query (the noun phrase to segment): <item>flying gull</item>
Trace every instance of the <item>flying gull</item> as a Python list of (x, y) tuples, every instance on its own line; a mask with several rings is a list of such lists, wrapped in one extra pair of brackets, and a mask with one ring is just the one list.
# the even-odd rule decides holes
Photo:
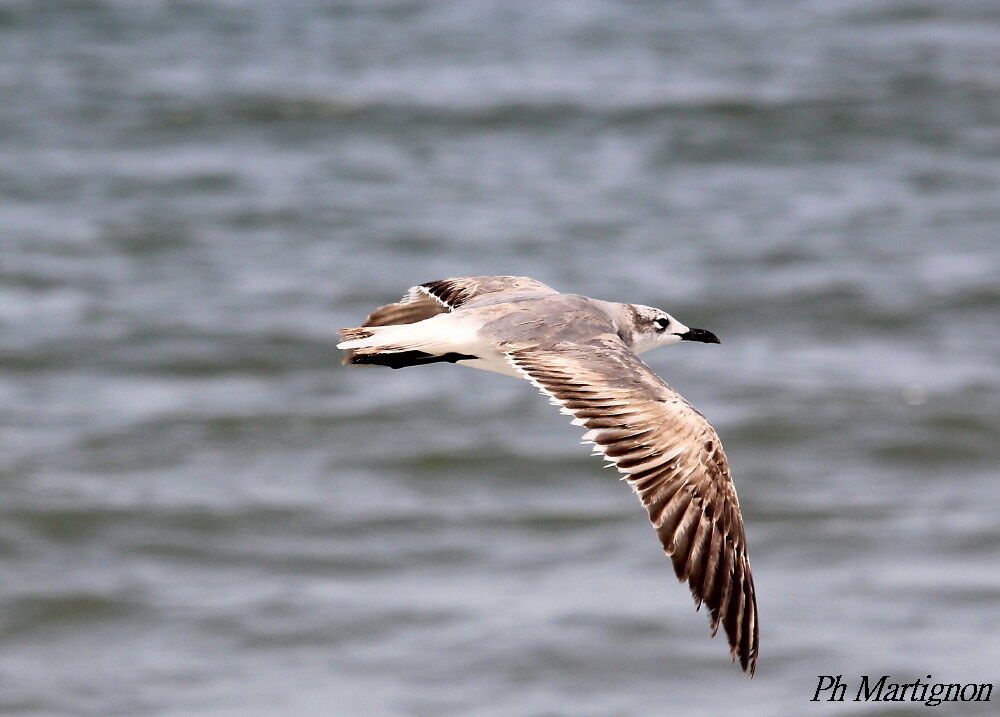
[(396, 368), (440, 362), (450, 362), (526, 379), (587, 430), (583, 437), (618, 470), (639, 498), (680, 581), (687, 581), (697, 607), (706, 604), (713, 637), (722, 624), (732, 656), (751, 677), (757, 662), (759, 640), (756, 601), (739, 504), (719, 437), (706, 419), (636, 356), (643, 351), (681, 341), (720, 343), (712, 332), (689, 328), (664, 311), (643, 305), (608, 302), (560, 292), (527, 277), (483, 276), (434, 281), (411, 288), (400, 302), (375, 309), (361, 327), (340, 330), (345, 363), (381, 365)]

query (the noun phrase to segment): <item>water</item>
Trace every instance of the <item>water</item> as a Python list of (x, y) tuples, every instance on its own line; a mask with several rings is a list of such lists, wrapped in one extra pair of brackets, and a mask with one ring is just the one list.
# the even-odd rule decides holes
[[(998, 511), (1000, 309), (1000, 11), (993, 1), (945, 2), (422, 3), (25, 2), (0, 5), (0, 708), (11, 714), (600, 715), (874, 713), (878, 704), (809, 705), (819, 673), (986, 682), (997, 679)], [(447, 365), (402, 371), (343, 370), (333, 347), (335, 332), (422, 280), (481, 273), (525, 273), (567, 291), (657, 305), (724, 338), (722, 346), (676, 346), (648, 355), (652, 365), (715, 422), (726, 446), (743, 503), (760, 605), (761, 655), (757, 677), (742, 679), (673, 575), (631, 493), (577, 444), (579, 433), (523, 383)], [(903, 704), (879, 713), (920, 714), (923, 706)]]

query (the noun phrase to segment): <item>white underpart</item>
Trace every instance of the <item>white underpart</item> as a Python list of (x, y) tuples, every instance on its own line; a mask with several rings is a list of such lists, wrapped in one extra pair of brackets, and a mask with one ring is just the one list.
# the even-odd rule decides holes
[(391, 347), (389, 351), (419, 350), (434, 354), (459, 353), (480, 357), (475, 359), (457, 361), (461, 365), (515, 377), (519, 377), (501, 352), (497, 350), (492, 342), (484, 339), (477, 334), (481, 324), (475, 317), (466, 314), (444, 313), (416, 323), (376, 327), (365, 327), (374, 334), (367, 338), (344, 341), (337, 344), (337, 349), (359, 349), (381, 347)]
[(487, 358), (483, 358), (472, 360), (461, 360), (455, 363), (460, 365), (501, 374), (517, 378), (520, 378), (520, 374), (513, 370), (503, 354), (494, 351)]

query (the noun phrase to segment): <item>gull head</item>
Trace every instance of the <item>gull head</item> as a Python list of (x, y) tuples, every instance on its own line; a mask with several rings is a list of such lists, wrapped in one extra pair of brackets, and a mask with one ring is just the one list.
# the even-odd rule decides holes
[(630, 346), (636, 354), (658, 347), (682, 341), (691, 341), (707, 343), (722, 343), (711, 331), (688, 327), (663, 310), (643, 305), (632, 304), (627, 306), (634, 310), (631, 330)]

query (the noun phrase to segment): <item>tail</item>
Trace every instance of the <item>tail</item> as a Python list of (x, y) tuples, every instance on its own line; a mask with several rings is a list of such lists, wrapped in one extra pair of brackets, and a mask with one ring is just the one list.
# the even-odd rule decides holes
[(360, 327), (356, 328), (347, 328), (338, 330), (337, 333), (344, 340), (337, 344), (337, 348), (343, 349), (350, 348), (346, 344), (351, 343), (363, 342), (374, 336), (374, 330), (371, 328), (365, 328)]
[(449, 347), (438, 342), (428, 341), (425, 332), (415, 328), (416, 324), (377, 326), (342, 329), (337, 332), (344, 339), (336, 345), (344, 352), (343, 363), (355, 365), (376, 365), (387, 366), (394, 369), (437, 362), (449, 362), (454, 363), (461, 360), (478, 358), (473, 355), (448, 350)]

